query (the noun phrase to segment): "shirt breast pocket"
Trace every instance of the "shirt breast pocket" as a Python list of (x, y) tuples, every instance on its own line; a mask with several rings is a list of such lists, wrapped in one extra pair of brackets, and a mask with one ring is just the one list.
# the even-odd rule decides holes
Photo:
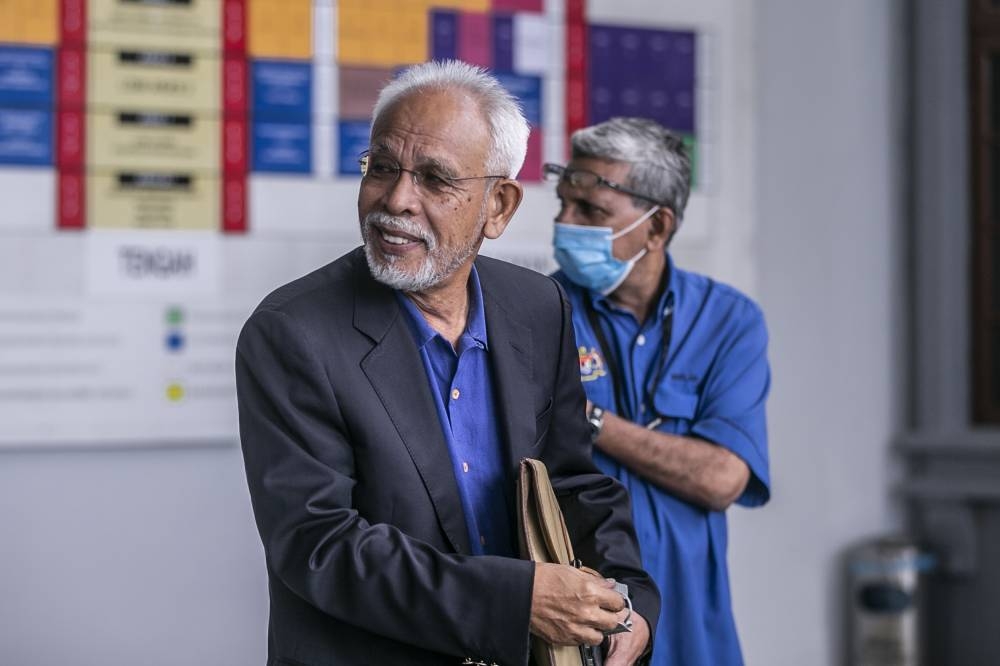
[(653, 397), (654, 417), (659, 420), (656, 430), (675, 434), (685, 434), (689, 432), (697, 411), (699, 398), (697, 394), (668, 383), (664, 382), (657, 389)]

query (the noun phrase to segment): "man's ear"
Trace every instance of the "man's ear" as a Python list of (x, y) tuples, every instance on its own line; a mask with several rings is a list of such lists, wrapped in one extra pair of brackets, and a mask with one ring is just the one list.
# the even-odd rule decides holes
[(486, 214), (486, 220), (483, 231), (484, 236), (489, 239), (496, 239), (502, 235), (518, 207), (523, 197), (523, 188), (518, 181), (511, 179), (502, 179), (493, 185), (487, 201)]
[(647, 248), (651, 251), (657, 251), (661, 250), (670, 242), (676, 229), (676, 219), (673, 211), (664, 206), (658, 209), (651, 218), (650, 230), (647, 240)]

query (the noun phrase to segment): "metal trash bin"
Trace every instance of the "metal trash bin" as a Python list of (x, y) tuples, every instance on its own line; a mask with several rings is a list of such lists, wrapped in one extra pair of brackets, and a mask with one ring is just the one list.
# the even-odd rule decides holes
[(851, 639), (851, 666), (923, 666), (922, 593), (921, 575), (934, 567), (934, 558), (922, 551), (916, 543), (904, 537), (880, 537), (860, 544), (850, 551), (848, 560)]

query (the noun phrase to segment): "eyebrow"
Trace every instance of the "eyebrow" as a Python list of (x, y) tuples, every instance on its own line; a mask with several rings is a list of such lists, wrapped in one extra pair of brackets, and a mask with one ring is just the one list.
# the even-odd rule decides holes
[[(456, 177), (456, 171), (451, 167), (439, 159), (434, 157), (418, 155), (418, 161), (413, 168), (418, 169), (431, 169), (435, 170), (445, 177), (452, 178)], [(375, 154), (387, 153), (393, 160), (399, 161), (385, 142), (374, 142), (371, 147), (370, 153)]]
[[(592, 199), (582, 196), (564, 196), (559, 193), (559, 186), (557, 186), (556, 191), (557, 196), (561, 202), (570, 201), (577, 205), (581, 202), (585, 203), (586, 205), (595, 210), (610, 216), (611, 214), (610, 210), (599, 204), (595, 203)], [(571, 188), (575, 191), (578, 188)]]

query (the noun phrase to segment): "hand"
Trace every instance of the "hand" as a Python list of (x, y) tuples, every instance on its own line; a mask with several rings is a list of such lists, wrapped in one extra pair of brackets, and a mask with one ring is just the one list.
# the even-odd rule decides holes
[(630, 666), (635, 663), (647, 648), (650, 638), (650, 630), (647, 621), (637, 613), (633, 612), (632, 616), (633, 624), (632, 631), (615, 634), (609, 637), (609, 644), (607, 656), (604, 663), (605, 666)]
[(578, 570), (568, 565), (536, 563), (531, 606), (530, 629), (532, 633), (555, 645), (599, 645), (604, 639), (604, 632), (615, 627), (619, 619), (623, 619), (625, 604), (621, 595), (613, 589), (613, 583), (601, 578)]

